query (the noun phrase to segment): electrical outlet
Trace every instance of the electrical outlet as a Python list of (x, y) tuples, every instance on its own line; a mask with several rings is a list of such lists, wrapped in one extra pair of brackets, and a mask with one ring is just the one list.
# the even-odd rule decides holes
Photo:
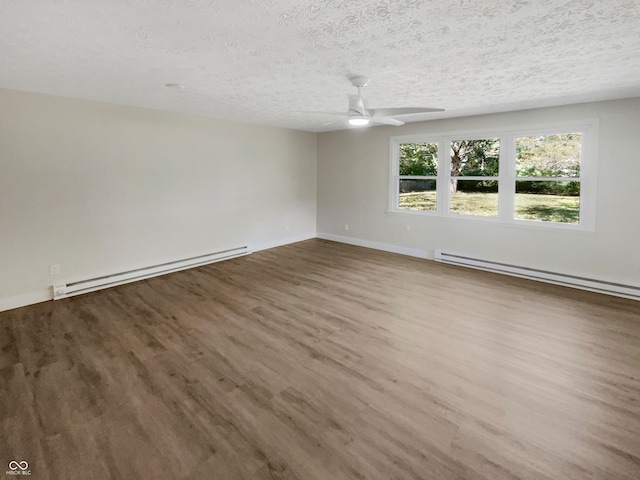
[(406, 223), (404, 228), (406, 232), (410, 232), (411, 230), (411, 225), (407, 224)]
[(54, 265), (50, 265), (50, 275), (58, 275), (60, 272), (60, 266), (57, 264), (52, 264)]
[(347, 224), (344, 225), (344, 230), (347, 231), (349, 231), (349, 225)]

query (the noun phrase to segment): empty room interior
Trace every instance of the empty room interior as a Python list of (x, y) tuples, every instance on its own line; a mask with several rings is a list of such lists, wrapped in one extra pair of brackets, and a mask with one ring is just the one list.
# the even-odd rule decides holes
[(521, 480), (638, 480), (640, 476), (640, 186), (640, 3), (636, 0), (431, 0), (335, 0), (47, 1), (0, 1), (0, 474), (40, 479)]

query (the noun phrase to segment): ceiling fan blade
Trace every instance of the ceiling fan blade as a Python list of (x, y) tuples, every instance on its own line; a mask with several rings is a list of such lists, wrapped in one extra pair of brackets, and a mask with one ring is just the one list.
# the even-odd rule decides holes
[(380, 116), (384, 117), (405, 115), (414, 114), (440, 112), (445, 110), (441, 108), (429, 108), (407, 107), (399, 107), (397, 108), (392, 108), (372, 109), (368, 110), (372, 117), (376, 117)]
[(342, 118), (340, 119), (334, 120), (320, 124), (324, 127), (328, 126), (342, 124), (347, 124), (347, 120), (346, 118)]
[(396, 126), (400, 126), (405, 124), (401, 121), (390, 117), (374, 117), (371, 121), (372, 124), (391, 125)]

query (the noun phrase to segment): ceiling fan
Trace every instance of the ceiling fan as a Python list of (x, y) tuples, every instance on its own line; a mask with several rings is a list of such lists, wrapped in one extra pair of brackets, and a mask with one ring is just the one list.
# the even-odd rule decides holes
[[(333, 115), (345, 116), (351, 126), (364, 126), (369, 124), (388, 125), (400, 126), (406, 123), (394, 117), (413, 114), (427, 113), (445, 111), (441, 108), (402, 107), (394, 108), (368, 109), (361, 90), (368, 84), (369, 79), (364, 76), (354, 76), (349, 79), (353, 86), (358, 88), (358, 95), (348, 95), (349, 101), (349, 107), (347, 112), (315, 112)], [(331, 122), (324, 125), (329, 125), (337, 122)]]

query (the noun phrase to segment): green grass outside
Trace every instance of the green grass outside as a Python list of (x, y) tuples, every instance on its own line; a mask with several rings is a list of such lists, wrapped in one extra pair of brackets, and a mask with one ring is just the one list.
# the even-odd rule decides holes
[[(516, 194), (515, 217), (519, 219), (575, 224), (579, 223), (579, 196), (563, 196), (532, 194)], [(459, 214), (485, 216), (497, 216), (498, 193), (474, 193), (458, 192), (452, 196), (451, 205), (451, 212)], [(436, 192), (413, 192), (400, 194), (400, 208), (432, 211), (436, 209)]]

